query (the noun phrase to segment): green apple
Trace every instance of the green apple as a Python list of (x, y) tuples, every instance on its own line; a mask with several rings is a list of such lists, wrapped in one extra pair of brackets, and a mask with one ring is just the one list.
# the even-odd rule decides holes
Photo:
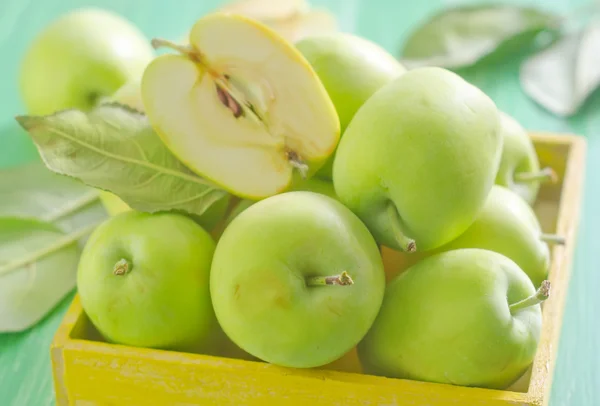
[(125, 83), (132, 79), (140, 77), (147, 64), (154, 58), (154, 51), (142, 32), (129, 21), (110, 11), (94, 8), (81, 8), (60, 16), (39, 32), (26, 52), (21, 67), (19, 78), (21, 97), (29, 114), (44, 115), (68, 108), (91, 109), (100, 100), (111, 95)]
[(371, 329), (358, 346), (359, 357), (367, 373), (389, 377), (458, 385), (502, 389), (518, 379), (532, 363), (538, 346), (541, 330), (541, 302), (548, 297), (549, 284), (545, 281), (537, 292), (528, 276), (510, 259), (493, 251), (469, 248), (439, 253), (418, 262), (388, 284), (381, 309)]
[(141, 81), (142, 99), (150, 122), (173, 153), (191, 170), (241, 198), (257, 200), (289, 190), (297, 180), (311, 178), (325, 163), (337, 145), (340, 133), (339, 120), (334, 106), (318, 76), (297, 49), (273, 30), (260, 22), (237, 14), (212, 13), (199, 18), (190, 31), (189, 45), (183, 46), (161, 39), (152, 40), (155, 47), (172, 48), (177, 53), (160, 55), (147, 66)]
[(213, 311), (210, 295), (209, 275), (215, 244), (209, 234), (193, 221), (182, 215), (166, 212), (153, 214), (131, 211), (126, 211), (105, 221), (91, 235), (82, 251), (77, 276), (77, 287), (83, 308), (92, 323), (108, 342), (134, 346), (187, 351), (198, 350), (209, 351), (216, 346), (220, 330)]
[(140, 79), (136, 78), (129, 81), (125, 83), (111, 96), (105, 99), (108, 102), (116, 102), (125, 105), (142, 113), (145, 113), (145, 110), (141, 96)]
[(463, 248), (477, 248), (486, 249), (497, 252), (506, 256), (515, 262), (530, 278), (535, 286), (539, 286), (548, 276), (550, 260), (550, 252), (548, 244), (544, 241), (546, 236), (542, 232), (540, 224), (533, 209), (521, 196), (507, 188), (494, 184), (483, 207), (474, 223), (460, 236), (448, 243), (431, 251), (416, 253), (406, 253), (397, 251), (396, 255), (403, 258), (393, 270), (386, 268), (386, 273), (392, 272), (388, 279), (424, 258), (440, 252)]
[(366, 227), (352, 212), (336, 200), (318, 193), (305, 191), (294, 191), (276, 195), (257, 202), (237, 216), (225, 230), (217, 245), (211, 269), (211, 296), (219, 323), (228, 337), (243, 350), (266, 362), (282, 366), (300, 368), (320, 367), (339, 359), (352, 350), (367, 332), (379, 311), (385, 287), (383, 266), (377, 245)]
[(408, 71), (380, 89), (360, 108), (348, 126), (339, 144), (333, 165), (333, 182), (338, 199), (362, 219), (380, 244), (402, 251), (431, 250), (456, 238), (470, 226), (483, 206), (496, 177), (502, 150), (502, 142), (498, 109), (492, 100), (479, 89), (451, 71), (435, 67), (425, 67)]
[(507, 187), (519, 194), (529, 204), (534, 204), (542, 182), (556, 181), (556, 173), (550, 168), (540, 169), (540, 165), (536, 150), (528, 133), (514, 118), (501, 111), (501, 127), (504, 140), (501, 160), (495, 183)]
[[(315, 177), (298, 182), (293, 188), (293, 191), (309, 191), (326, 195), (337, 200), (332, 182)], [(238, 215), (256, 202), (252, 200), (244, 199), (238, 202), (228, 215), (225, 223), (228, 224)]]
[[(400, 62), (379, 45), (367, 39), (348, 33), (336, 32), (327, 34), (314, 35), (299, 41), (295, 45), (308, 61), (318, 74), (334, 104), (339, 117), (342, 136), (347, 126), (360, 107), (378, 90), (384, 85), (406, 72), (406, 70)], [(328, 179), (332, 178), (332, 168), (334, 155), (332, 155), (325, 166), (319, 171), (318, 175)]]
[(131, 208), (121, 199), (116, 195), (110, 192), (103, 190), (99, 190), (99, 197), (104, 207), (110, 216), (114, 216), (123, 212), (131, 210)]

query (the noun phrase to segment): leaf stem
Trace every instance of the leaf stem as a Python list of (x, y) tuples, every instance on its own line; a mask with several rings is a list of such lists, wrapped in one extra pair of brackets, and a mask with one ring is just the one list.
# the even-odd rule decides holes
[(307, 286), (325, 286), (329, 285), (346, 286), (352, 285), (354, 282), (350, 276), (346, 271), (343, 271), (340, 275), (326, 276), (316, 276), (308, 277), (306, 281)]
[(70, 202), (55, 213), (52, 213), (44, 218), (44, 220), (50, 222), (54, 222), (84, 207), (99, 200), (100, 199), (99, 195), (97, 191), (92, 191)]
[(540, 240), (549, 244), (564, 245), (565, 245), (566, 241), (564, 237), (562, 236), (557, 235), (553, 234), (548, 234), (542, 233), (540, 236)]
[(390, 202), (387, 208), (390, 223), (392, 230), (393, 235), (396, 241), (399, 245), (402, 250), (406, 252), (415, 252), (417, 248), (414, 240), (406, 236), (401, 229), (401, 220), (397, 210), (395, 206)]
[(515, 181), (519, 183), (536, 182), (535, 181), (556, 183), (558, 180), (558, 176), (554, 170), (549, 167), (547, 167), (537, 172), (524, 172), (515, 174)]
[(548, 299), (550, 291), (550, 281), (546, 280), (542, 282), (542, 283), (539, 289), (531, 296), (518, 302), (514, 303), (509, 306), (510, 313), (514, 315), (517, 311), (539, 304)]
[(0, 267), (0, 276), (7, 274), (24, 266), (34, 262), (44, 257), (73, 243), (92, 231), (105, 220), (89, 225), (57, 239), (54, 243), (33, 252), (19, 259), (6, 263)]

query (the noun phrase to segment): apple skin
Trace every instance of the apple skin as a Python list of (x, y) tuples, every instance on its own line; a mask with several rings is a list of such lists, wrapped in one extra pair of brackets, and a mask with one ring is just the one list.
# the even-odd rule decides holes
[(359, 357), (367, 373), (390, 377), (457, 385), (501, 389), (507, 387), (521, 376), (533, 361), (539, 341), (541, 326), (541, 308), (539, 304), (510, 313), (509, 305), (534, 295), (536, 290), (527, 276), (513, 261), (498, 253), (480, 249), (461, 249), (441, 253), (427, 258), (411, 267), (388, 284), (380, 312), (370, 331), (358, 346)]
[(53, 21), (38, 33), (27, 50), (22, 61), (19, 79), (21, 98), (29, 114), (44, 115), (68, 108), (91, 109), (100, 98), (112, 95), (117, 89), (130, 80), (141, 76), (146, 66), (154, 57), (155, 53), (148, 39), (129, 21), (110, 11), (91, 7), (77, 9), (61, 16)]
[[(342, 358), (359, 342), (369, 329), (379, 310), (385, 287), (383, 266), (377, 245), (365, 226), (352, 212), (336, 200), (321, 194), (305, 191), (293, 191), (269, 197), (256, 203), (238, 215), (225, 230), (217, 245), (211, 269), (211, 297), (220, 326), (229, 338), (243, 350), (266, 362), (285, 367), (304, 368), (320, 367)], [(338, 275), (347, 271), (355, 283), (344, 286), (308, 286), (307, 277)]]
[(540, 166), (536, 151), (532, 141), (527, 132), (518, 121), (504, 112), (500, 112), (502, 133), (504, 139), (503, 144), (503, 150), (500, 164), (495, 183), (507, 187), (520, 195), (528, 204), (532, 205), (536, 200), (541, 184), (539, 181), (532, 181), (520, 183), (515, 181), (514, 177), (516, 173), (534, 173), (540, 171)]
[(123, 212), (131, 210), (131, 208), (124, 202), (119, 197), (112, 193), (104, 190), (99, 190), (99, 197), (105, 209), (110, 216), (115, 216)]
[[(483, 208), (474, 223), (462, 234), (457, 238), (441, 247), (425, 252), (418, 252), (409, 254), (397, 251), (393, 253), (385, 251), (386, 276), (388, 280), (422, 259), (437, 253), (463, 248), (479, 248), (494, 251), (504, 255), (516, 262), (519, 266), (530, 278), (535, 287), (539, 286), (548, 276), (550, 261), (550, 250), (548, 244), (541, 239), (542, 230), (534, 211), (521, 196), (507, 188), (494, 184)], [(394, 261), (388, 258), (397, 258)]]
[[(303, 180), (294, 185), (292, 191), (309, 191), (326, 195), (337, 200), (335, 193), (334, 187), (332, 182), (321, 178), (315, 177)], [(256, 201), (245, 199), (241, 199), (236, 205), (229, 214), (225, 222), (227, 225), (244, 210), (253, 205)]]
[[(335, 32), (333, 33), (314, 35), (303, 39), (295, 43), (296, 47), (309, 62), (321, 80), (334, 104), (340, 120), (341, 136), (355, 114), (365, 101), (384, 85), (406, 72), (404, 66), (383, 48), (370, 40), (346, 32)], [(324, 166), (317, 172), (316, 176), (331, 180), (333, 163), (335, 152), (330, 157)]]
[[(77, 287), (83, 308), (92, 323), (108, 342), (143, 347), (189, 351), (208, 351), (216, 347), (220, 332), (212, 307), (210, 295), (209, 274), (215, 243), (207, 232), (190, 219), (182, 215), (166, 212), (154, 214), (131, 211), (126, 211), (105, 221), (90, 236), (82, 252), (77, 273)], [(124, 258), (132, 264), (127, 273), (120, 275), (114, 273), (115, 264)]]
[[(472, 223), (483, 206), (495, 179), (502, 151), (498, 109), (492, 100), (480, 90), (454, 73), (442, 68), (426, 67), (411, 70), (381, 88), (358, 111), (347, 128), (339, 144), (333, 166), (333, 181), (336, 194), (342, 203), (351, 209), (367, 225), (379, 244), (398, 250), (407, 250), (410, 244), (399, 241), (393, 225), (397, 224), (402, 234), (416, 243), (416, 251), (427, 251), (447, 243), (465, 231)], [(389, 211), (396, 211), (400, 221), (393, 221)]]

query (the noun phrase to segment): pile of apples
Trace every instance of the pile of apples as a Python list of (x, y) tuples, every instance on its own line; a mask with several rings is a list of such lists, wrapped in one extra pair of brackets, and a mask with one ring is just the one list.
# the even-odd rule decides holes
[[(126, 210), (107, 220), (89, 237), (80, 260), (77, 290), (88, 318), (107, 341), (118, 344), (246, 358), (291, 368), (323, 368), (356, 351), (363, 373), (458, 385), (505, 389), (527, 370), (535, 355), (541, 332), (542, 303), (548, 296), (549, 241), (557, 238), (543, 234), (533, 208), (541, 183), (554, 179), (552, 169), (541, 168), (532, 142), (522, 126), (500, 110), (486, 94), (454, 73), (434, 66), (408, 70), (382, 47), (362, 37), (337, 31), (316, 33), (292, 40), (257, 19), (238, 13), (213, 12), (198, 19), (184, 44), (155, 38), (151, 43), (119, 17), (97, 10), (68, 15), (29, 50), (22, 90), (29, 111), (41, 115), (66, 108), (93, 108), (98, 99), (107, 97), (143, 112), (168, 149), (190, 169), (229, 193), (234, 202), (210, 230), (182, 213)], [(41, 93), (38, 86), (50, 84), (38, 71), (51, 69), (62, 73), (50, 82), (53, 88)], [(94, 27), (101, 25), (104, 37), (92, 40)], [(151, 46), (171, 51), (156, 57)]]

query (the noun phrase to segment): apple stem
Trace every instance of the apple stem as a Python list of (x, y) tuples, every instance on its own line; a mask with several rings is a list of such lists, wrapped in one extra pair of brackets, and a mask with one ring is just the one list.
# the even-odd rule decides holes
[(159, 38), (154, 38), (151, 40), (151, 44), (154, 49), (164, 48), (168, 48), (179, 52), (185, 55), (194, 60), (199, 61), (199, 56), (197, 52), (191, 47), (187, 45), (181, 45), (165, 39)]
[(564, 237), (558, 235), (552, 234), (546, 234), (542, 233), (539, 238), (544, 242), (551, 244), (561, 245), (565, 245), (566, 241)]
[(540, 288), (536, 292), (535, 294), (527, 298), (513, 304), (509, 306), (510, 313), (513, 314), (518, 311), (541, 303), (547, 299), (548, 299), (550, 291), (550, 283), (548, 280), (544, 280), (541, 284)]
[(387, 209), (392, 230), (396, 241), (405, 252), (415, 252), (417, 248), (414, 240), (406, 236), (401, 229), (401, 220), (397, 210), (395, 206), (390, 203)]
[(346, 271), (343, 271), (340, 275), (326, 276), (316, 276), (308, 277), (306, 282), (308, 286), (324, 286), (329, 285), (344, 286), (348, 286), (354, 284), (354, 282), (350, 276)]
[(554, 170), (549, 167), (547, 167), (537, 172), (524, 172), (515, 174), (515, 181), (519, 183), (535, 182), (536, 181), (545, 182), (549, 181), (552, 183), (556, 183), (558, 180), (558, 176)]
[(125, 259), (120, 259), (115, 265), (113, 269), (113, 274), (116, 275), (121, 276), (126, 274), (130, 272), (131, 268), (131, 264)]
[(303, 162), (297, 154), (293, 151), (288, 151), (287, 153), (287, 157), (289, 162), (291, 166), (295, 168), (299, 171), (302, 178), (302, 179), (306, 179), (307, 177), (309, 168), (307, 164)]

